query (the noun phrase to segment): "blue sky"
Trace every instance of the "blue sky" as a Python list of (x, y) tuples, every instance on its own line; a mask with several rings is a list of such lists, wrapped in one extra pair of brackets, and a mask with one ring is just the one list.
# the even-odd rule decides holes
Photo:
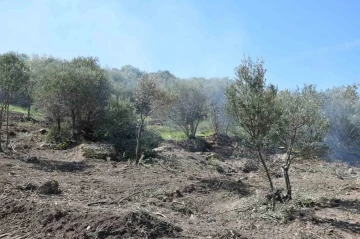
[(262, 57), (268, 70), (267, 79), (281, 88), (292, 88), (305, 84), (314, 84), (323, 89), (329, 87), (360, 82), (360, 1), (355, 0), (197, 0), (73, 0), (0, 0), (0, 20), (1, 24), (0, 53), (12, 50), (24, 53), (50, 54), (57, 57), (70, 58), (77, 56), (97, 56), (103, 66), (115, 67), (119, 68), (124, 65), (130, 64), (146, 71), (168, 70), (179, 77), (234, 77), (234, 68), (240, 64), (245, 53), (253, 58)]

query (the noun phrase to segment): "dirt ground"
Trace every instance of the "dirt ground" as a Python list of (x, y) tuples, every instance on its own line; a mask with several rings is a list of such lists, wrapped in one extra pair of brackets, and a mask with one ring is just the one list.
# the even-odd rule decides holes
[[(210, 157), (210, 153), (188, 152), (172, 142), (164, 143), (157, 160), (137, 166), (124, 162), (109, 162), (102, 160), (84, 158), (81, 146), (66, 150), (53, 150), (46, 147), (45, 138), (38, 130), (44, 126), (36, 123), (21, 122), (14, 119), (10, 128), (14, 133), (11, 139), (13, 149), (0, 155), (0, 238), (180, 238), (319, 238), (360, 238), (360, 169), (356, 168), (350, 173), (350, 168), (344, 164), (319, 161), (299, 163), (294, 164), (291, 171), (291, 178), (294, 192), (293, 201), (286, 203), (278, 203), (275, 211), (268, 211), (265, 198), (268, 184), (262, 169), (248, 173), (243, 173), (245, 158), (229, 158), (235, 146), (212, 143), (215, 149), (226, 158)], [(281, 160), (277, 159), (271, 162), (271, 170), (277, 187), (283, 187), (284, 181), (280, 172)], [(43, 192), (41, 185), (52, 180), (59, 182), (59, 190), (49, 194)]]

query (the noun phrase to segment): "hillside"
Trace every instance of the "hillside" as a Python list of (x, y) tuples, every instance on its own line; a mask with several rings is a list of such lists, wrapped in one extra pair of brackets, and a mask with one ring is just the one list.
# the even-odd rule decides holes
[[(65, 150), (53, 150), (45, 143), (46, 135), (38, 131), (46, 125), (37, 121), (32, 122), (24, 121), (21, 114), (12, 114), (11, 126), (13, 150), (1, 154), (0, 167), (0, 238), (196, 238), (358, 238), (360, 234), (360, 181), (358, 168), (351, 168), (339, 163), (330, 163), (322, 161), (296, 162), (290, 171), (294, 194), (294, 198), (291, 203), (278, 203), (275, 211), (267, 211), (265, 200), (267, 185), (265, 174), (262, 170), (249, 170), (244, 152), (233, 140), (208, 137), (206, 139), (218, 154), (207, 152), (189, 152), (176, 142), (166, 141), (158, 149), (158, 157), (139, 166), (123, 162), (109, 162), (99, 159), (88, 159), (84, 157), (84, 144)], [(280, 168), (282, 161), (275, 157), (269, 165), (277, 187), (283, 187), (283, 180)], [(56, 180), (60, 186), (52, 191), (41, 185), (50, 180)], [(52, 186), (58, 186), (53, 181)]]

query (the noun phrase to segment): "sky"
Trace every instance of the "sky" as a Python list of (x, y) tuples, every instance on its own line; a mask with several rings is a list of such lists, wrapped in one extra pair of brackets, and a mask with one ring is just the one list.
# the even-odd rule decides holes
[(29, 54), (46, 54), (61, 58), (70, 59), (77, 56), (97, 56), (102, 66), (117, 68), (130, 64), (142, 70), (150, 72), (166, 70), (181, 78), (198, 77), (235, 77), (234, 68), (240, 64), (245, 55), (255, 59), (262, 58), (265, 62), (267, 82), (277, 85), (280, 89), (300, 87), (305, 84), (315, 84), (319, 89), (323, 89), (360, 82), (360, 1), (354, 0), (195, 0), (0, 0), (0, 54), (10, 51)]

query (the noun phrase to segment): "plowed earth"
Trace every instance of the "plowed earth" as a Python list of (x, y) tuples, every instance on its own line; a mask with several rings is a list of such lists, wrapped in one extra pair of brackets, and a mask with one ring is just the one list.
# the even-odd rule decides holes
[[(294, 164), (291, 171), (294, 199), (286, 204), (278, 203), (275, 211), (267, 210), (265, 198), (268, 183), (262, 170), (247, 173), (243, 172), (245, 158), (229, 159), (235, 149), (234, 143), (220, 144), (212, 142), (214, 150), (223, 156), (225, 160), (206, 159), (210, 153), (196, 153), (188, 152), (173, 143), (165, 142), (156, 162), (136, 166), (123, 162), (107, 162), (103, 160), (85, 159), (80, 147), (64, 150), (53, 150), (40, 147), (46, 138), (38, 130), (44, 126), (37, 123), (18, 121), (15, 117), (10, 128), (15, 133), (11, 138), (13, 149), (0, 155), (0, 238), (175, 238), (348, 238), (360, 238), (360, 169), (354, 168), (355, 174), (348, 174), (349, 167), (343, 164), (318, 161), (310, 162), (298, 162)], [(283, 187), (284, 181), (280, 172), (281, 160), (275, 160), (270, 163), (276, 186)], [(44, 194), (39, 190), (40, 186), (50, 180), (56, 180), (59, 184), (60, 193), (55, 194)]]

